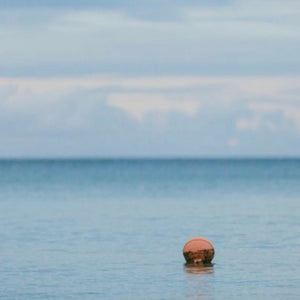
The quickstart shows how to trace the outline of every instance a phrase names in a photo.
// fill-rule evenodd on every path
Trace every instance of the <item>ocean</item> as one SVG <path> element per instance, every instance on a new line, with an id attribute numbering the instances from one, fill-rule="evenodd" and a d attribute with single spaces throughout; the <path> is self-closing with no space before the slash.
<path id="1" fill-rule="evenodd" d="M 0 299 L 232 299 L 300 299 L 300 159 L 150 159 L 22 160 L 0 160 Z M 208 266 L 195 266 L 185 265 L 182 249 L 187 240 L 195 236 L 203 236 L 211 241 L 215 249 L 213 264 Z"/>

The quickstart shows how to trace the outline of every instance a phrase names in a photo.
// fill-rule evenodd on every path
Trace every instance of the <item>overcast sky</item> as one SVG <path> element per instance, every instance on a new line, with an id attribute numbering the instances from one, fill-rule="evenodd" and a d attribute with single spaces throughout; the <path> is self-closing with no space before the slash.
<path id="1" fill-rule="evenodd" d="M 99 1 L 93 0 L 0 0 L 0 157 L 170 157 L 300 156 L 300 0 L 277 0 L 202 1 L 156 0 L 125 1 L 121 0 Z"/>

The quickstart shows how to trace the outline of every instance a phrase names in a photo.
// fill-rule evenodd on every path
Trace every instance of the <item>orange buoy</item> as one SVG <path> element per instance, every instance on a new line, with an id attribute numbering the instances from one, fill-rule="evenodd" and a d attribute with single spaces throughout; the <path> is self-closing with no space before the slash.
<path id="1" fill-rule="evenodd" d="M 184 245 L 183 252 L 183 254 L 187 263 L 209 263 L 212 261 L 215 252 L 212 243 L 208 240 L 202 237 L 195 237 L 191 239 Z"/>

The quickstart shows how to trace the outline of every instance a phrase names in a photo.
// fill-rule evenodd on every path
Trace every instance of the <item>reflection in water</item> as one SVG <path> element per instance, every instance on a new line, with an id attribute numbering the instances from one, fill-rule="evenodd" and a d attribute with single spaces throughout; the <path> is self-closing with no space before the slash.
<path id="1" fill-rule="evenodd" d="M 209 263 L 210 264 L 184 264 L 184 272 L 188 275 L 186 276 L 187 286 L 187 295 L 186 295 L 188 299 L 199 299 L 206 300 L 213 299 L 212 287 L 213 285 L 213 277 L 214 271 L 213 264 Z"/>
<path id="2" fill-rule="evenodd" d="M 211 263 L 207 263 L 209 264 L 184 264 L 184 269 L 186 273 L 191 274 L 201 275 L 208 274 L 213 274 L 213 264 Z"/>

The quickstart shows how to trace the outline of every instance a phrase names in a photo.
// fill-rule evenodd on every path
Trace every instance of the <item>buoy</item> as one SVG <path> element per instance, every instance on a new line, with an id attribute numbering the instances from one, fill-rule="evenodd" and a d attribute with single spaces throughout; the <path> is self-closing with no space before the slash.
<path id="1" fill-rule="evenodd" d="M 195 237 L 186 242 L 183 249 L 183 254 L 187 263 L 197 264 L 202 263 L 210 263 L 214 257 L 214 252 L 215 254 L 214 248 L 211 242 L 208 240 L 202 237 Z"/>

